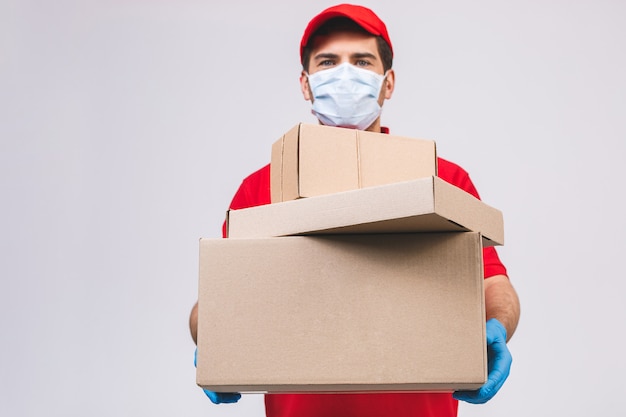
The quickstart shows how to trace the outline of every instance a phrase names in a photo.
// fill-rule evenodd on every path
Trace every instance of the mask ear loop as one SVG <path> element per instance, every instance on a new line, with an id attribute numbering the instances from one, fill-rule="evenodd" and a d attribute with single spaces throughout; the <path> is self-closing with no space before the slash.
<path id="1" fill-rule="evenodd" d="M 387 77 L 389 73 L 389 70 L 388 70 L 384 73 L 383 77 L 383 81 L 381 85 L 381 89 L 382 88 L 382 84 L 383 84 L 387 81 Z"/>
<path id="2" fill-rule="evenodd" d="M 390 71 L 391 70 L 387 70 L 383 75 L 383 77 L 380 86 L 379 91 L 379 95 L 382 93 L 383 89 L 383 87 L 386 81 L 387 81 L 387 77 Z"/>

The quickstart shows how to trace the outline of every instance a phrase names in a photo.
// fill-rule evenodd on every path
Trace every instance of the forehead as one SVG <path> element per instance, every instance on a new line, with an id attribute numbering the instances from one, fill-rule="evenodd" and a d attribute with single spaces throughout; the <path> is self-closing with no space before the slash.
<path id="1" fill-rule="evenodd" d="M 380 60 L 376 37 L 370 34 L 352 31 L 338 31 L 327 34 L 318 35 L 313 39 L 310 57 L 314 59 L 317 54 L 324 53 L 330 53 L 338 55 L 348 55 L 356 53 L 370 53 Z"/>

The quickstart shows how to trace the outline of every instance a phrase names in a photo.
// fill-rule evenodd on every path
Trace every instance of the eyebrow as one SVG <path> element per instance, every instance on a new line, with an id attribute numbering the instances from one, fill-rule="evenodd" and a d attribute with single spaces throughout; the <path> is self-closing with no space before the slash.
<path id="1" fill-rule="evenodd" d="M 364 58 L 368 58 L 376 60 L 377 59 L 376 55 L 368 52 L 369 53 L 355 53 L 351 55 L 351 58 L 356 59 Z"/>
<path id="2" fill-rule="evenodd" d="M 331 53 L 321 53 L 314 56 L 314 60 L 327 59 L 335 59 L 339 58 L 339 55 Z"/>
<path id="3" fill-rule="evenodd" d="M 350 59 L 356 59 L 369 58 L 375 60 L 379 59 L 374 54 L 367 52 L 358 52 L 350 55 Z M 314 56 L 313 59 L 316 61 L 326 59 L 338 59 L 340 55 L 332 53 L 321 53 Z"/>

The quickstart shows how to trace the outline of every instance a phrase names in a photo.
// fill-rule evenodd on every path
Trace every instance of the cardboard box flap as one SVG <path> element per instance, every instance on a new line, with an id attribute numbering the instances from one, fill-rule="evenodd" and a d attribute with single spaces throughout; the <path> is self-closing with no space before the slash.
<path id="1" fill-rule="evenodd" d="M 382 134 L 364 131 L 355 131 L 358 138 L 359 150 L 359 160 L 360 188 L 388 184 L 437 175 L 436 143 L 431 141 Z M 390 147 L 389 137 L 393 138 L 393 143 Z"/>
<path id="2" fill-rule="evenodd" d="M 300 125 L 296 125 L 286 133 L 272 145 L 271 160 L 270 184 L 272 201 L 279 201 L 296 199 L 299 193 L 298 189 L 297 174 L 299 170 L 298 157 L 298 144 L 297 139 L 299 136 Z"/>
<path id="3" fill-rule="evenodd" d="M 321 196 L 231 211 L 228 217 L 230 238 L 244 238 L 320 234 L 447 232 L 475 231 L 482 233 L 485 246 L 504 245 L 503 217 L 501 212 L 460 189 L 435 176 Z"/>

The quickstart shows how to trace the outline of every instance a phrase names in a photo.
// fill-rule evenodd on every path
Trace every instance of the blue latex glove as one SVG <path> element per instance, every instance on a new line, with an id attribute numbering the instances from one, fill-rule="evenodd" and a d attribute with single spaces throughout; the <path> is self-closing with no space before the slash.
<path id="1" fill-rule="evenodd" d="M 493 398 L 508 377 L 512 361 L 512 357 L 506 345 L 506 328 L 496 319 L 489 319 L 486 324 L 486 330 L 488 361 L 488 380 L 482 387 L 474 391 L 457 391 L 452 395 L 455 399 L 475 404 L 483 404 Z"/>
<path id="2" fill-rule="evenodd" d="M 206 395 L 211 401 L 211 402 L 215 404 L 228 403 L 236 403 L 241 397 L 241 393 L 219 393 L 208 390 L 203 388 L 203 390 Z M 194 366 L 197 366 L 197 347 L 194 354 Z"/>

